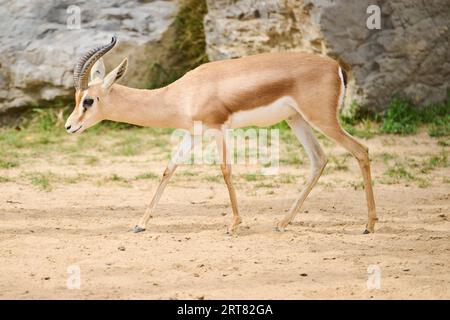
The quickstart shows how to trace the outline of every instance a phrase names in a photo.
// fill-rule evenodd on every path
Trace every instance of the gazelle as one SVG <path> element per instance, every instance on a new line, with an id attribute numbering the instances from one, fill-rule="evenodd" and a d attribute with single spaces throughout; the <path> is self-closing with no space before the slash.
<path id="1" fill-rule="evenodd" d="M 268 126 L 286 120 L 306 152 L 311 162 L 311 173 L 305 187 L 293 204 L 289 212 L 277 225 L 277 230 L 282 231 L 293 220 L 327 164 L 327 158 L 315 136 L 311 127 L 315 128 L 348 150 L 357 160 L 363 175 L 368 211 L 368 221 L 364 233 L 374 232 L 374 227 L 377 220 L 371 178 L 368 148 L 357 141 L 340 127 L 337 116 L 338 109 L 342 105 L 346 87 L 346 74 L 337 62 L 331 58 L 302 53 L 269 53 L 228 60 L 207 63 L 189 72 L 181 78 L 168 86 L 154 90 L 134 89 L 116 83 L 125 73 L 127 66 L 126 58 L 106 76 L 102 56 L 115 46 L 117 38 L 113 37 L 111 43 L 91 50 L 81 57 L 74 69 L 75 107 L 64 126 L 69 133 L 80 133 L 104 119 L 144 126 L 180 128 L 192 132 L 194 122 L 200 121 L 209 128 L 219 130 L 218 140 L 221 147 L 220 154 L 222 158 L 221 168 L 229 194 L 233 216 L 230 230 L 233 234 L 241 222 L 238 210 L 236 194 L 231 178 L 231 164 L 229 160 L 227 144 L 223 139 L 225 130 L 253 125 Z M 153 212 L 180 159 L 186 156 L 193 147 L 192 139 L 184 139 L 165 170 L 161 181 L 146 212 L 133 230 L 136 232 L 144 231 Z"/>

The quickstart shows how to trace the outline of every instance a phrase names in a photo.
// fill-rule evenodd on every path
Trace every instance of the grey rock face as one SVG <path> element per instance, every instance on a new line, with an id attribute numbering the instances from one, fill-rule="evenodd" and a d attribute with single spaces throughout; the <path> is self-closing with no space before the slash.
<path id="1" fill-rule="evenodd" d="M 118 36 L 118 45 L 104 58 L 108 72 L 125 57 L 129 57 L 129 69 L 123 81 L 130 85 L 141 86 L 146 72 L 152 62 L 152 57 L 158 56 L 159 41 L 172 22 L 177 9 L 177 1 L 140 1 L 124 0 L 94 1 L 80 0 L 75 2 L 70 0 L 51 1 L 45 0 L 0 0 L 0 112 L 13 108 L 33 104 L 43 99 L 49 100 L 59 96 L 66 96 L 73 93 L 72 69 L 79 56 L 89 49 L 99 44 L 109 43 L 113 34 Z M 77 13 L 80 9 L 80 28 L 77 28 Z"/>
<path id="2" fill-rule="evenodd" d="M 347 105 L 354 99 L 364 107 L 380 110 L 386 107 L 388 102 L 395 93 L 412 98 L 417 104 L 444 100 L 450 87 L 450 62 L 449 35 L 450 13 L 447 0 L 434 0 L 430 1 L 406 0 L 377 1 L 363 0 L 267 0 L 263 1 L 247 0 L 208 0 L 209 13 L 205 18 L 205 28 L 207 44 L 207 52 L 211 60 L 221 59 L 271 51 L 303 51 L 329 55 L 336 58 L 350 70 L 350 84 L 347 96 Z M 370 4 L 377 4 L 381 9 L 381 29 L 370 30 L 365 23 L 371 14 L 366 12 Z"/>

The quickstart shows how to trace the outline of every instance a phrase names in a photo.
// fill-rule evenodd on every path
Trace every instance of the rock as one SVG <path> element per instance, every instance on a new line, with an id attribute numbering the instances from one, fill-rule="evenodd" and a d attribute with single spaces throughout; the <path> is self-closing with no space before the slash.
<path id="1" fill-rule="evenodd" d="M 349 88 L 346 101 L 347 106 L 354 100 L 367 109 L 383 110 L 394 94 L 410 97 L 419 104 L 444 100 L 450 87 L 449 78 L 450 74 L 449 25 L 450 14 L 447 0 L 422 1 L 408 0 L 376 1 L 364 0 L 267 0 L 263 1 L 245 0 L 207 0 L 209 10 L 204 22 L 207 45 L 207 54 L 211 60 L 230 58 L 263 52 L 282 51 L 301 51 L 329 55 L 339 60 L 349 71 Z M 381 9 L 381 29 L 369 30 L 366 25 L 367 18 L 371 15 L 366 12 L 370 4 L 378 4 Z"/>
<path id="2" fill-rule="evenodd" d="M 113 0 L 107 2 L 96 0 L 92 1 L 82 0 L 75 2 L 68 0 L 55 1 L 37 0 L 10 1 L 0 0 L 0 112 L 13 108 L 35 104 L 42 100 L 49 100 L 62 96 L 71 96 L 73 92 L 72 69 L 79 56 L 86 50 L 99 44 L 108 43 L 113 35 L 118 35 L 118 43 L 115 49 L 110 52 L 105 60 L 107 70 L 112 70 L 124 57 L 129 56 L 129 68 L 127 74 L 122 82 L 134 86 L 141 87 L 145 85 L 144 81 L 153 59 L 160 55 L 160 42 L 173 21 L 177 8 L 177 1 L 147 1 Z M 80 28 L 75 27 L 77 9 L 80 10 Z"/>

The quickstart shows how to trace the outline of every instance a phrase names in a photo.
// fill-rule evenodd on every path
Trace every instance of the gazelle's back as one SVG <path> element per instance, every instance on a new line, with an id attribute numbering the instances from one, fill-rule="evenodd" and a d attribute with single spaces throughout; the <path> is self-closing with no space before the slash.
<path id="1" fill-rule="evenodd" d="M 202 121 L 210 125 L 215 126 L 225 123 L 235 113 L 259 108 L 271 105 L 284 98 L 290 99 L 300 108 L 316 107 L 317 102 L 328 105 L 333 104 L 333 108 L 337 108 L 337 102 L 341 85 L 338 73 L 339 64 L 331 58 L 304 53 L 292 53 L 269 53 L 256 55 L 235 59 L 207 63 L 191 71 L 170 86 L 173 91 L 183 92 L 182 100 L 192 108 L 193 120 Z"/>

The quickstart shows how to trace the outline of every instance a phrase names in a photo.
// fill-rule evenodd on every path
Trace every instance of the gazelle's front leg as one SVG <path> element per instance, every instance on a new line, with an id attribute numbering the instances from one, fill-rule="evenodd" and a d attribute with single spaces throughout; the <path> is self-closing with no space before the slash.
<path id="1" fill-rule="evenodd" d="M 237 204 L 236 192 L 232 183 L 231 176 L 231 163 L 230 156 L 228 152 L 227 144 L 224 138 L 225 133 L 223 130 L 222 133 L 217 135 L 217 142 L 219 153 L 221 156 L 221 169 L 229 194 L 232 210 L 233 216 L 233 220 L 228 232 L 233 235 L 235 235 L 237 231 L 238 226 L 242 221 L 239 215 Z"/>
<path id="2" fill-rule="evenodd" d="M 185 159 L 187 155 L 189 155 L 194 145 L 194 139 L 192 135 L 186 134 L 176 151 L 172 156 L 172 157 L 164 172 L 162 179 L 158 187 L 156 192 L 153 197 L 150 204 L 146 210 L 138 225 L 134 227 L 134 233 L 145 231 L 146 226 L 148 221 L 152 216 L 153 211 L 160 199 L 164 190 L 177 167 L 179 163 Z"/>

